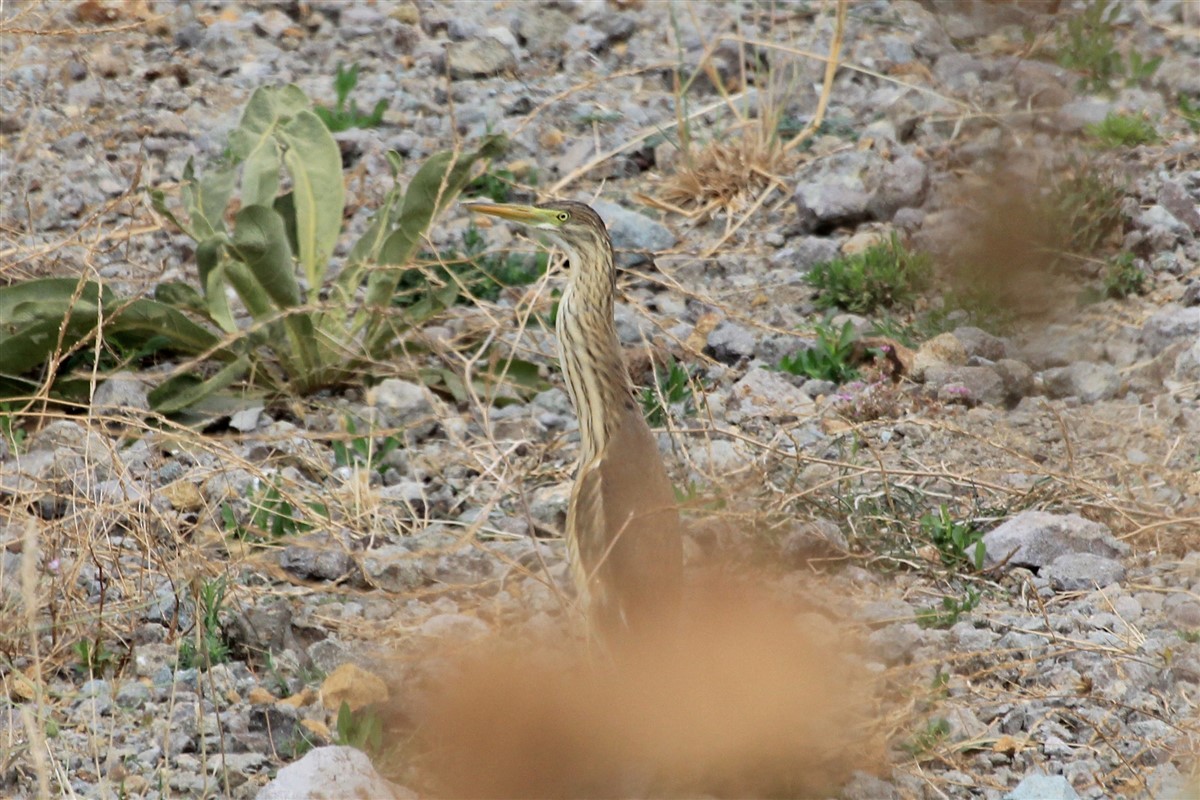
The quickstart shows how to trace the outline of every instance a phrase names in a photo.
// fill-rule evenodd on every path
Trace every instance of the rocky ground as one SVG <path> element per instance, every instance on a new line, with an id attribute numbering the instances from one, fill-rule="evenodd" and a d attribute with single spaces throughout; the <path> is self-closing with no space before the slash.
<path id="1" fill-rule="evenodd" d="M 387 189 L 387 150 L 400 152 L 407 177 L 432 153 L 504 132 L 512 147 L 492 169 L 526 195 L 585 199 L 602 211 L 624 256 L 618 327 L 639 384 L 653 384 L 653 365 L 677 361 L 688 372 L 659 421 L 662 450 L 687 506 L 689 575 L 734 570 L 790 612 L 786 633 L 834 638 L 848 671 L 871 676 L 830 717 L 829 740 L 881 741 L 883 758 L 848 758 L 821 788 L 769 775 L 776 762 L 739 764 L 746 782 L 679 782 L 657 761 L 658 783 L 601 773 L 590 787 L 524 774 L 496 786 L 431 777 L 425 752 L 407 745 L 446 666 L 442 649 L 501 636 L 521 650 L 548 651 L 568 637 L 561 540 L 577 433 L 545 325 L 558 275 L 446 310 L 416 334 L 430 354 L 380 366 L 358 386 L 240 409 L 197 430 L 151 415 L 146 393 L 175 365 L 143 359 L 91 374 L 91 403 L 79 408 L 15 401 L 0 408 L 0 794 L 15 797 L 297 797 L 321 787 L 345 796 L 449 795 L 457 788 L 539 794 L 750 793 L 856 799 L 1194 797 L 1200 632 L 1200 118 L 1200 26 L 1195 7 L 1164 1 L 1119 4 L 1105 21 L 1124 68 L 1096 86 L 1086 65 L 1061 66 L 1071 27 L 1094 3 L 853 2 L 845 20 L 841 68 L 824 93 L 825 62 L 836 26 L 834 4 L 610 2 L 86 2 L 7 3 L 0 11 L 0 283 L 81 274 L 133 295 L 170 280 L 195 281 L 195 245 L 149 207 L 147 187 L 175 196 L 187 162 L 212 164 L 255 87 L 290 81 L 328 105 L 338 64 L 359 64 L 358 106 L 389 101 L 381 126 L 337 134 L 348 178 L 346 251 Z M 907 306 L 828 318 L 806 276 L 815 266 L 895 234 L 935 260 L 935 284 Z M 775 365 L 845 323 L 886 355 L 850 354 L 861 375 L 843 383 L 781 373 Z M 430 251 L 459 247 L 473 224 L 490 252 L 533 249 L 503 224 L 487 226 L 452 208 L 430 230 Z M 488 381 L 455 395 L 450 384 L 498 352 L 538 365 L 536 393 Z M 1142 116 L 1158 140 L 1103 148 L 1088 128 L 1113 111 Z M 1035 234 L 1047 214 L 1066 214 L 1075 252 L 1048 255 Z M 764 671 L 737 676 L 769 699 L 793 696 Z M 1125 297 L 1105 296 L 1117 253 L 1128 253 Z M 824 124 L 790 149 L 762 144 L 798 135 L 822 104 Z M 719 723 L 698 752 L 727 756 Z M 1116 186 L 1111 225 L 1102 225 L 1104 186 Z M 483 742 L 517 737 L 503 716 Z M 804 716 L 813 692 L 776 705 Z M 714 677 L 712 696 L 736 694 Z"/>

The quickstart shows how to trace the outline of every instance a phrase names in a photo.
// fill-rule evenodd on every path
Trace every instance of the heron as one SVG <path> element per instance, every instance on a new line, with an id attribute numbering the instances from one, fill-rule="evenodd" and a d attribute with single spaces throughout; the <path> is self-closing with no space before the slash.
<path id="1" fill-rule="evenodd" d="M 588 204 L 560 200 L 536 205 L 473 203 L 466 206 L 472 211 L 509 220 L 542 233 L 567 254 L 569 279 L 559 302 L 556 324 L 561 369 L 578 421 L 580 452 L 568 508 L 566 538 L 572 580 L 591 631 L 610 643 L 623 637 L 654 636 L 678 617 L 682 580 L 682 550 L 681 527 L 674 492 L 653 434 L 637 403 L 618 339 L 614 317 L 616 274 L 611 237 L 601 217 Z"/>

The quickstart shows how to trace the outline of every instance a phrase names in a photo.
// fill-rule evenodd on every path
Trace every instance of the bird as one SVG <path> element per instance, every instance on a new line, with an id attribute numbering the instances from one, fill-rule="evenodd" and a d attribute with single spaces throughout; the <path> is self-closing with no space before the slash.
<path id="1" fill-rule="evenodd" d="M 600 215 L 585 203 L 558 200 L 535 205 L 467 203 L 471 211 L 512 221 L 543 234 L 567 254 L 569 279 L 559 301 L 556 324 L 561 370 L 578 420 L 580 451 L 567 514 L 566 539 L 572 580 L 591 633 L 607 645 L 664 635 L 678 622 L 682 589 L 683 551 L 680 519 L 674 492 L 654 436 L 637 404 L 615 327 L 616 271 L 611 237 Z"/>

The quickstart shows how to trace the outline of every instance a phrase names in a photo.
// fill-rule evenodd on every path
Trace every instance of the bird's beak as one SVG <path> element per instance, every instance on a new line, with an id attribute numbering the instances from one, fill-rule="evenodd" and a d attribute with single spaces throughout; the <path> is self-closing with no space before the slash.
<path id="1" fill-rule="evenodd" d="M 555 215 L 555 211 L 535 207 L 509 204 L 473 203 L 465 203 L 464 206 L 470 211 L 498 217 L 529 225 L 539 225 L 552 224 Z"/>

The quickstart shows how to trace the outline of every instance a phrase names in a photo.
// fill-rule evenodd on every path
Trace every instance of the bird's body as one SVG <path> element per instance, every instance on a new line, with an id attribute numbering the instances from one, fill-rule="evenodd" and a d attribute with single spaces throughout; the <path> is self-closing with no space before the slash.
<path id="1" fill-rule="evenodd" d="M 539 206 L 473 204 L 472 210 L 514 220 L 542 230 L 566 250 L 570 264 L 568 285 L 560 300 L 556 323 L 561 364 L 568 390 L 579 419 L 581 451 L 568 512 L 567 539 L 573 579 L 592 626 L 605 639 L 658 632 L 677 616 L 682 580 L 681 528 L 673 492 L 653 435 L 635 401 L 614 323 L 615 268 L 610 238 L 600 217 L 588 205 L 559 201 Z"/>

